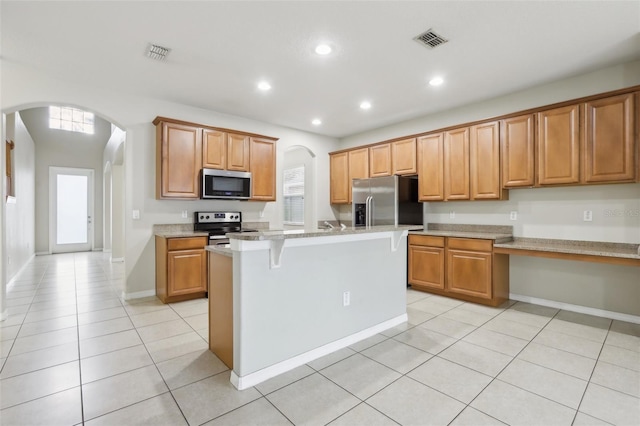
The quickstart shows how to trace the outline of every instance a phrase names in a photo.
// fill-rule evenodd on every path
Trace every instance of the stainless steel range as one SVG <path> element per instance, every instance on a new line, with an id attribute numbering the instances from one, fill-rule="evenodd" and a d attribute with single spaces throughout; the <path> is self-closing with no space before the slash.
<path id="1" fill-rule="evenodd" d="M 253 231 L 251 230 L 242 230 L 242 217 L 241 212 L 219 211 L 212 212 L 194 212 L 194 231 L 209 232 L 209 245 L 220 245 L 229 244 L 229 240 L 224 234 L 234 232 Z"/>

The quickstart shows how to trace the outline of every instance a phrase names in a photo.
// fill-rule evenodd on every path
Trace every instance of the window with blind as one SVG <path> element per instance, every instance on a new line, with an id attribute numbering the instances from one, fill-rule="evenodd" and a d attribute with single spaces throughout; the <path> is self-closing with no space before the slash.
<path id="1" fill-rule="evenodd" d="M 292 225 L 304 225 L 304 176 L 305 170 L 304 166 L 301 166 L 284 170 L 284 186 L 283 190 L 284 202 L 284 223 Z"/>

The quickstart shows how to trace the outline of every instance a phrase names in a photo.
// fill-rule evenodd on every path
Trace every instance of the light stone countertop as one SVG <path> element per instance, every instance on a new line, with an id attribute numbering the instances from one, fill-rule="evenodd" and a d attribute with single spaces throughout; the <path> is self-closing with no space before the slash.
<path id="1" fill-rule="evenodd" d="M 499 233 L 481 232 L 450 231 L 430 230 L 423 231 L 412 231 L 408 233 L 411 235 L 421 235 L 434 236 L 451 237 L 460 238 L 481 239 L 494 240 L 494 244 L 499 243 L 508 242 L 512 240 L 513 236 L 510 234 Z"/>
<path id="2" fill-rule="evenodd" d="M 494 243 L 507 242 L 513 239 L 513 226 L 493 225 L 457 224 L 429 223 L 424 231 L 416 231 L 410 232 L 410 234 L 417 235 L 437 236 L 461 238 L 482 239 L 494 240 Z"/>
<path id="3" fill-rule="evenodd" d="M 599 256 L 624 258 L 640 260 L 640 244 L 634 244 L 569 240 L 546 239 L 515 237 L 513 241 L 504 243 L 500 243 L 494 244 L 494 247 L 501 248 L 551 252 L 573 254 Z"/>
<path id="4" fill-rule="evenodd" d="M 233 253 L 231 249 L 229 247 L 218 245 L 209 245 L 205 247 L 205 250 L 214 253 L 224 255 L 230 257 L 232 257 Z"/>
<path id="5" fill-rule="evenodd" d="M 297 238 L 305 238 L 361 234 L 382 232 L 405 231 L 417 230 L 422 229 L 422 225 L 402 225 L 396 226 L 390 225 L 386 226 L 359 227 L 348 227 L 343 230 L 338 227 L 331 229 L 318 228 L 310 230 L 267 230 L 254 232 L 234 233 L 230 233 L 226 234 L 228 238 L 246 241 L 279 240 Z"/>

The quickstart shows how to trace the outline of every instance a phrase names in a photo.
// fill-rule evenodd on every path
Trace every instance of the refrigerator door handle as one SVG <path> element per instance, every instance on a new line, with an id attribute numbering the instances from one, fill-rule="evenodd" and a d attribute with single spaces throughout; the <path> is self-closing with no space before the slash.
<path id="1" fill-rule="evenodd" d="M 374 202 L 374 197 L 372 196 L 370 196 L 370 202 L 369 200 L 370 209 L 369 226 L 373 226 L 375 217 L 374 216 L 374 207 L 375 209 Z"/>

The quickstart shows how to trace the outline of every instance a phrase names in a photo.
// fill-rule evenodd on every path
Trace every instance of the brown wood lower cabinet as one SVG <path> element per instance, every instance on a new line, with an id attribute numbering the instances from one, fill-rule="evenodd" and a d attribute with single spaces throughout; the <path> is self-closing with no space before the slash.
<path id="1" fill-rule="evenodd" d="M 509 292 L 509 275 L 508 256 L 493 253 L 493 241 L 489 240 L 415 235 L 410 235 L 408 241 L 408 280 L 413 288 L 460 299 L 495 306 L 499 305 L 508 300 Z"/>
<path id="2" fill-rule="evenodd" d="M 233 275 L 232 258 L 219 253 L 209 252 L 209 269 L 216 272 L 211 276 L 209 296 L 209 348 L 228 368 L 233 369 Z"/>
<path id="3" fill-rule="evenodd" d="M 193 237 L 167 238 L 156 235 L 156 295 L 164 303 L 169 303 L 207 296 L 207 260 L 205 248 L 208 242 L 208 237 Z"/>

